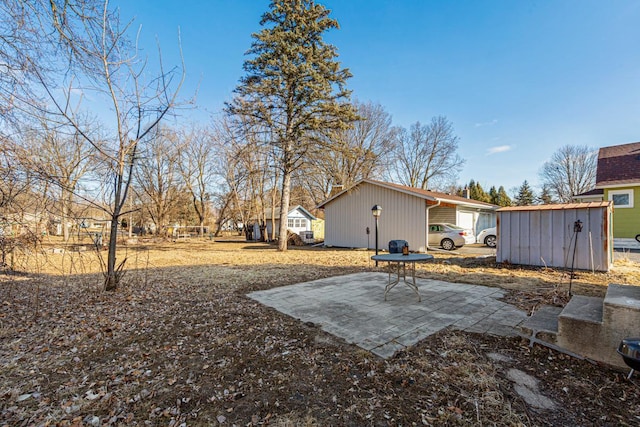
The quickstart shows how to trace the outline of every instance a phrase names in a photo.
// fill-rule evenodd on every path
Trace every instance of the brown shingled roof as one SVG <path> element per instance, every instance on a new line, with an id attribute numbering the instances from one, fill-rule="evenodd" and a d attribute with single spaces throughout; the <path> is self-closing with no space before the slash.
<path id="1" fill-rule="evenodd" d="M 491 208 L 495 208 L 498 206 L 492 204 L 451 194 L 416 188 L 394 183 L 378 181 L 372 179 L 368 179 L 369 182 L 395 188 L 416 194 L 420 194 L 437 199 L 466 204 L 482 205 Z"/>
<path id="2" fill-rule="evenodd" d="M 574 196 L 572 196 L 576 198 L 580 197 L 599 196 L 603 196 L 604 194 L 604 190 L 602 189 L 593 189 L 588 191 L 587 191 Z"/>
<path id="3" fill-rule="evenodd" d="M 488 203 L 462 197 L 455 195 L 416 188 L 398 184 L 370 179 L 362 179 L 355 184 L 350 188 L 333 195 L 328 199 L 319 204 L 316 208 L 320 209 L 324 209 L 325 205 L 356 187 L 364 182 L 375 185 L 393 189 L 432 201 L 440 200 L 445 202 L 479 208 L 485 208 L 494 210 L 498 208 L 499 206 Z"/>
<path id="4" fill-rule="evenodd" d="M 600 148 L 598 158 L 596 183 L 596 187 L 601 187 L 613 185 L 635 184 L 640 182 L 640 142 Z"/>

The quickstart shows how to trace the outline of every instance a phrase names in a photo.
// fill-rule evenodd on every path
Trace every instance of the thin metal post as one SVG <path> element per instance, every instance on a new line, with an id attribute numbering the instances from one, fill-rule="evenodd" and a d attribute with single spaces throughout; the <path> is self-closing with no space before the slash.
<path id="1" fill-rule="evenodd" d="M 375 251 L 376 257 L 378 254 L 378 219 L 382 211 L 382 209 L 379 205 L 375 204 L 371 209 L 372 213 L 375 218 Z M 376 260 L 376 268 L 378 265 L 378 260 Z"/>
<path id="2" fill-rule="evenodd" d="M 378 254 L 378 218 L 376 215 L 375 220 L 375 251 L 376 257 Z M 375 265 L 377 268 L 378 266 L 378 260 L 376 260 Z"/>

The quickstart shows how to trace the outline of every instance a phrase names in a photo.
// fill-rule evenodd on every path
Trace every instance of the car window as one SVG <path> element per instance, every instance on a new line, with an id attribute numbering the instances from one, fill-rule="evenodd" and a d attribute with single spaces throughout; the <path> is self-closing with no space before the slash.
<path id="1" fill-rule="evenodd" d="M 452 224 L 444 224 L 448 227 L 452 229 L 457 229 L 462 230 L 465 228 Z"/>
<path id="2" fill-rule="evenodd" d="M 431 225 L 430 227 L 430 231 L 436 232 L 439 231 L 440 227 L 437 225 Z"/>

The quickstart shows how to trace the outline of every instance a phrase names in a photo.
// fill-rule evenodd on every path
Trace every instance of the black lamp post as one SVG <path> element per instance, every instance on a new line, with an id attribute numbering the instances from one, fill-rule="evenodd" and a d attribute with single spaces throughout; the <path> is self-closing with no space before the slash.
<path id="1" fill-rule="evenodd" d="M 372 207 L 372 213 L 375 219 L 375 254 L 378 255 L 378 220 L 381 214 L 382 210 L 382 208 L 377 204 Z M 376 259 L 376 267 L 378 266 L 378 262 Z"/>

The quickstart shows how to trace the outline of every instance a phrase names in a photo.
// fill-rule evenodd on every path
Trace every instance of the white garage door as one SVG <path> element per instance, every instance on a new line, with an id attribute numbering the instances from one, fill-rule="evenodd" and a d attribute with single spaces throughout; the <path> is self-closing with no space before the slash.
<path id="1" fill-rule="evenodd" d="M 474 214 L 473 212 L 469 212 L 459 211 L 458 214 L 458 220 L 457 225 L 461 227 L 473 230 L 473 231 L 475 235 L 475 227 Z"/>

